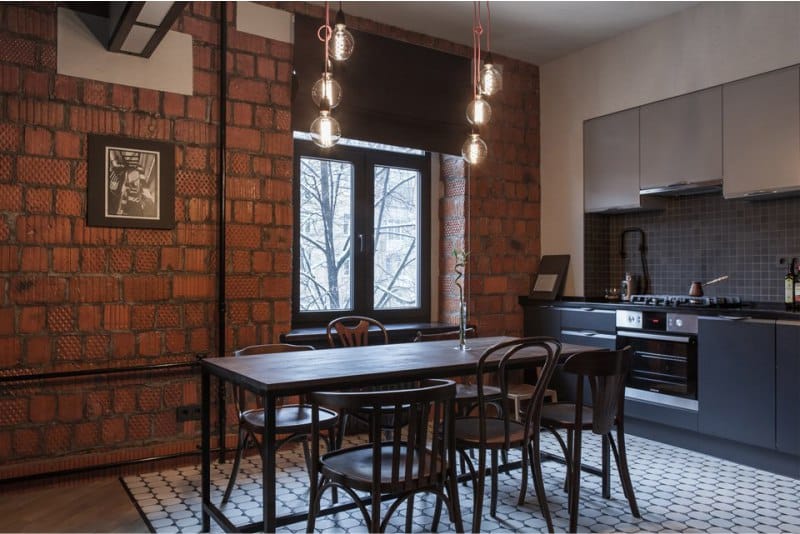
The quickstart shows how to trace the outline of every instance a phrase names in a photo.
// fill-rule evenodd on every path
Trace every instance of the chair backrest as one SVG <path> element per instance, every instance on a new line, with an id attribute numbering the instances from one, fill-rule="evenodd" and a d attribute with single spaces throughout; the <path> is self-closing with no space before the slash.
<path id="1" fill-rule="evenodd" d="M 314 346 L 287 344 L 280 343 L 276 344 L 264 344 L 248 346 L 234 351 L 234 357 L 272 354 L 299 351 L 314 350 Z M 247 389 L 236 386 L 233 386 L 233 392 L 237 410 L 240 416 L 247 408 Z M 256 403 L 260 406 L 260 400 Z"/>
<path id="2" fill-rule="evenodd" d="M 541 357 L 527 366 L 531 369 L 541 368 L 532 397 L 529 402 L 524 419 L 526 436 L 538 432 L 542 406 L 547 386 L 555 371 L 561 352 L 562 345 L 557 339 L 548 337 L 527 337 L 499 343 L 486 349 L 479 359 L 477 374 L 479 423 L 481 443 L 486 441 L 487 402 L 484 392 L 485 376 L 494 372 L 499 379 L 502 397 L 508 398 L 509 372 L 514 368 L 518 368 L 513 362 L 514 355 L 534 352 Z M 506 448 L 510 446 L 510 428 L 511 414 L 505 409 L 503 414 Z"/>
<path id="3" fill-rule="evenodd" d="M 455 340 L 459 339 L 459 329 L 444 332 L 425 334 L 422 331 L 418 331 L 413 341 L 415 342 L 443 340 Z M 473 338 L 477 337 L 477 332 L 475 328 L 470 327 L 470 328 L 465 329 L 465 338 Z"/>
<path id="4" fill-rule="evenodd" d="M 584 376 L 588 380 L 591 389 L 593 418 L 592 423 L 592 432 L 598 434 L 607 434 L 615 424 L 615 419 L 624 417 L 624 392 L 626 379 L 631 367 L 632 357 L 632 350 L 630 346 L 618 350 L 609 350 L 589 351 L 577 353 L 566 359 L 562 371 L 576 374 L 576 407 L 583 406 L 583 390 Z M 580 422 L 582 410 L 576 408 L 576 425 Z"/>
<path id="5" fill-rule="evenodd" d="M 343 316 L 330 321 L 327 326 L 326 333 L 330 347 L 336 347 L 337 344 L 333 334 L 334 329 L 337 335 L 339 342 L 342 346 L 363 346 L 369 344 L 369 333 L 370 327 L 375 327 L 382 335 L 384 344 L 388 344 L 388 334 L 386 329 L 383 324 L 376 320 L 369 317 L 361 316 Z"/>
<path id="6" fill-rule="evenodd" d="M 313 406 L 312 425 L 313 444 L 312 467 L 316 473 L 319 457 L 319 406 L 324 406 L 338 411 L 351 412 L 361 411 L 369 414 L 369 441 L 372 445 L 373 455 L 373 487 L 388 486 L 387 490 L 391 492 L 402 492 L 443 483 L 447 468 L 452 468 L 452 461 L 455 456 L 454 427 L 454 406 L 456 387 L 454 381 L 437 379 L 423 381 L 413 388 L 373 391 L 337 392 L 313 392 L 308 395 Z M 382 442 L 382 432 L 387 429 L 381 418 L 387 413 L 395 414 L 406 411 L 407 417 L 394 417 L 391 441 Z M 378 468 L 381 458 L 386 452 L 382 445 L 391 444 L 391 468 L 388 473 Z"/>

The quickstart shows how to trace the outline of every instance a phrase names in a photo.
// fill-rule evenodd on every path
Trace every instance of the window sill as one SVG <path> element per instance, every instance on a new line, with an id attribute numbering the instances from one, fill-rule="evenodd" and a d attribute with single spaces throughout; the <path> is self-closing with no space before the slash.
<path id="1" fill-rule="evenodd" d="M 393 324 L 384 324 L 389 337 L 389 343 L 400 343 L 413 341 L 418 331 L 421 331 L 426 334 L 444 332 L 457 329 L 457 325 L 453 325 L 444 323 L 397 323 Z M 280 338 L 280 342 L 285 343 L 305 345 L 310 345 L 316 348 L 329 348 L 325 327 L 306 327 L 302 328 L 296 328 L 287 333 L 281 334 Z"/>

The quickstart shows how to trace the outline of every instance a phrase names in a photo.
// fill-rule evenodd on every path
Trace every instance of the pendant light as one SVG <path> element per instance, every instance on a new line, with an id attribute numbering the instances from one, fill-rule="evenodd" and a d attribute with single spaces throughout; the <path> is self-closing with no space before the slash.
<path id="1" fill-rule="evenodd" d="M 342 92 L 340 84 L 334 79 L 331 72 L 323 72 L 322 77 L 313 85 L 311 95 L 315 105 L 319 107 L 323 100 L 327 100 L 330 109 L 336 108 L 342 100 Z"/>
<path id="2" fill-rule="evenodd" d="M 471 165 L 477 165 L 483 162 L 488 155 L 488 149 L 486 144 L 480 137 L 477 131 L 473 130 L 473 131 L 462 146 L 462 157 Z"/>
<path id="3" fill-rule="evenodd" d="M 341 2 L 336 16 L 331 45 L 329 52 L 331 59 L 338 61 L 345 61 L 352 55 L 354 48 L 354 39 L 351 33 L 347 30 L 345 22 L 344 14 L 341 8 Z"/>
<path id="4" fill-rule="evenodd" d="M 331 42 L 335 35 L 330 25 L 330 11 L 328 2 L 325 2 L 325 23 L 317 29 L 317 38 L 324 43 L 324 63 L 322 76 L 312 87 L 311 95 L 313 102 L 320 108 L 320 115 L 311 123 L 310 132 L 312 140 L 316 145 L 322 148 L 330 148 L 337 144 L 341 137 L 341 129 L 339 123 L 331 114 L 331 110 L 340 104 L 342 97 L 341 85 L 335 80 L 329 69 L 329 55 L 332 55 Z M 343 48 L 349 50 L 347 57 L 352 53 L 353 44 L 352 37 L 344 26 L 344 16 L 340 7 L 336 25 L 339 32 L 339 27 L 350 36 L 350 45 Z"/>
<path id="5" fill-rule="evenodd" d="M 502 90 L 503 84 L 502 73 L 494 64 L 491 52 L 491 21 L 490 4 L 488 0 L 486 1 L 487 18 L 487 37 L 486 41 L 487 47 L 487 52 L 480 74 L 480 86 L 482 94 L 486 96 L 491 96 Z"/>
<path id="6" fill-rule="evenodd" d="M 327 100 L 323 100 L 320 109 L 320 114 L 311 124 L 310 132 L 313 142 L 318 146 L 322 148 L 330 148 L 337 144 L 341 137 L 341 131 L 340 126 L 337 120 L 330 115 L 330 106 Z"/>
<path id="7" fill-rule="evenodd" d="M 467 109 L 467 119 L 471 125 L 482 126 L 487 124 L 491 117 L 491 106 L 479 93 L 468 106 Z"/>

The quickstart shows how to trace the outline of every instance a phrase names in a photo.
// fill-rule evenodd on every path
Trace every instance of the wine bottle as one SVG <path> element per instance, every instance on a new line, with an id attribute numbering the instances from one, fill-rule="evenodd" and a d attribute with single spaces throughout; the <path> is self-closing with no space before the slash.
<path id="1" fill-rule="evenodd" d="M 785 308 L 788 312 L 794 309 L 794 304 L 796 284 L 796 275 L 794 267 L 795 260 L 794 258 L 788 262 L 788 271 L 784 278 L 784 298 Z"/>
<path id="2" fill-rule="evenodd" d="M 794 298 L 793 299 L 793 304 L 792 311 L 796 311 L 800 310 L 800 272 L 798 272 L 798 258 L 792 258 L 791 265 L 792 270 L 794 274 L 793 291 Z"/>

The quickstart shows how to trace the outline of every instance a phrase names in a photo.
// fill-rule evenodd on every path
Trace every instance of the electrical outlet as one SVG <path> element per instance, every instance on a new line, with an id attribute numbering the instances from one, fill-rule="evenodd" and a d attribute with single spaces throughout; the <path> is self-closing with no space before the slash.
<path id="1" fill-rule="evenodd" d="M 184 405 L 176 408 L 176 420 L 178 423 L 195 420 L 201 420 L 201 409 L 200 405 Z"/>

